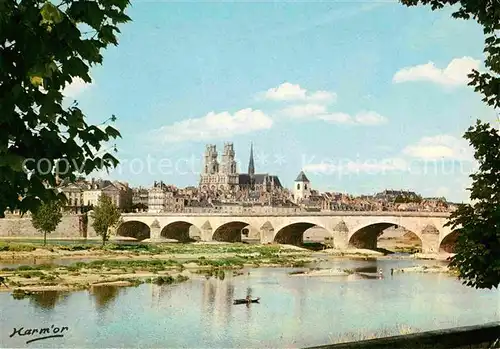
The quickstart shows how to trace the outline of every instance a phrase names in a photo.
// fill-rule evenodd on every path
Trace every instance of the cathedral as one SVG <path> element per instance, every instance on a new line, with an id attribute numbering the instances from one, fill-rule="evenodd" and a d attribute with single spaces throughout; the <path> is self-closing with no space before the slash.
<path id="1" fill-rule="evenodd" d="M 247 173 L 238 173 L 236 163 L 233 143 L 225 143 L 220 163 L 218 159 L 218 153 L 215 145 L 210 144 L 206 146 L 204 157 L 204 165 L 200 180 L 200 190 L 206 193 L 211 192 L 215 193 L 244 191 L 271 192 L 283 188 L 278 177 L 278 176 L 266 174 L 256 174 L 253 153 L 253 145 L 251 145 L 250 152 L 250 156 Z"/>

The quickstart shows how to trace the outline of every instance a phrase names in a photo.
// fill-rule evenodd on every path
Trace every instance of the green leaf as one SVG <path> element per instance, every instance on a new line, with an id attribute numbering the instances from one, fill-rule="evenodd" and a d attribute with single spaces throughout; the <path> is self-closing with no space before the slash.
<path id="1" fill-rule="evenodd" d="M 111 126 L 107 126 L 105 129 L 105 132 L 109 137 L 114 138 L 120 137 L 121 139 L 121 135 L 120 132 Z"/>
<path id="2" fill-rule="evenodd" d="M 104 20 L 105 16 L 104 11 L 100 9 L 98 1 L 73 1 L 68 11 L 69 15 L 76 21 L 86 23 L 96 30 L 98 30 Z"/>
<path id="3" fill-rule="evenodd" d="M 42 7 L 40 11 L 43 20 L 42 21 L 43 23 L 54 24 L 58 24 L 63 20 L 63 16 L 59 9 L 51 3 L 50 2 L 46 2 Z"/>
<path id="4" fill-rule="evenodd" d="M 87 159 L 85 162 L 84 167 L 84 171 L 87 175 L 93 172 L 96 167 L 96 164 L 91 159 Z"/>
<path id="5" fill-rule="evenodd" d="M 7 167 L 11 169 L 16 172 L 22 172 L 23 170 L 23 164 L 25 160 L 25 158 L 16 154 L 8 153 L 0 156 L 0 167 Z"/>
<path id="6" fill-rule="evenodd" d="M 116 45 L 118 44 L 114 32 L 115 31 L 119 32 L 118 28 L 115 26 L 109 25 L 106 25 L 102 26 L 98 33 L 98 37 L 106 44 L 110 43 Z"/>
<path id="7" fill-rule="evenodd" d="M 43 85 L 43 78 L 39 76 L 30 76 L 30 81 L 33 86 L 38 87 L 42 85 Z"/>
<path id="8" fill-rule="evenodd" d="M 103 155 L 103 159 L 107 164 L 111 163 L 115 168 L 119 163 L 119 160 L 115 158 L 115 157 L 108 153 L 107 153 Z"/>

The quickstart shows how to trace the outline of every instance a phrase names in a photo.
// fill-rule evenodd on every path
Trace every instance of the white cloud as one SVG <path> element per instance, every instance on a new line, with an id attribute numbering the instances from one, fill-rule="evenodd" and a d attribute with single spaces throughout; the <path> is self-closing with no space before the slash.
<path id="1" fill-rule="evenodd" d="M 403 153 L 409 156 L 426 160 L 440 159 L 461 160 L 473 160 L 473 155 L 472 150 L 464 139 L 457 138 L 450 135 L 436 135 L 438 136 L 425 137 L 420 140 L 414 145 L 410 145 L 403 149 Z"/>
<path id="2" fill-rule="evenodd" d="M 273 123 L 272 119 L 261 111 L 249 108 L 238 111 L 233 114 L 226 112 L 217 113 L 211 112 L 203 117 L 184 120 L 175 123 L 171 125 L 162 127 L 153 132 L 165 142 L 177 142 L 197 140 L 206 140 L 228 138 L 233 136 L 271 128 Z"/>
<path id="3" fill-rule="evenodd" d="M 336 123 L 345 124 L 352 123 L 352 118 L 349 114 L 345 113 L 337 112 L 339 113 L 332 113 L 320 115 L 317 116 L 317 118 L 326 122 L 332 123 Z"/>
<path id="4" fill-rule="evenodd" d="M 268 89 L 266 92 L 262 93 L 264 99 L 278 101 L 300 101 L 316 103 L 328 103 L 335 102 L 337 98 L 336 93 L 332 92 L 319 90 L 314 92 L 309 92 L 298 84 L 294 84 L 286 82 L 277 87 Z"/>
<path id="5" fill-rule="evenodd" d="M 301 118 L 314 117 L 321 114 L 325 114 L 327 111 L 325 106 L 317 104 L 305 104 L 303 105 L 297 105 L 286 108 L 281 111 L 281 114 L 293 118 Z"/>
<path id="6" fill-rule="evenodd" d="M 354 119 L 358 124 L 369 125 L 375 125 L 382 124 L 387 122 L 387 118 L 373 111 L 365 111 L 358 113 L 354 118 Z"/>
<path id="7" fill-rule="evenodd" d="M 73 79 L 71 83 L 66 83 L 66 84 L 65 88 L 61 91 L 62 93 L 65 97 L 74 98 L 86 90 L 92 85 L 91 83 L 87 83 L 80 78 L 78 77 L 77 77 Z"/>
<path id="8" fill-rule="evenodd" d="M 411 67 L 405 67 L 398 71 L 393 77 L 393 83 L 399 83 L 413 81 L 427 81 L 446 86 L 454 87 L 462 85 L 466 85 L 469 81 L 467 75 L 471 73 L 473 69 L 479 70 L 480 61 L 470 57 L 454 58 L 445 69 L 437 68 L 433 62 L 431 62 Z"/>
<path id="9" fill-rule="evenodd" d="M 335 173 L 344 174 L 356 173 L 375 174 L 382 174 L 386 172 L 399 171 L 406 171 L 408 168 L 408 164 L 404 159 L 396 158 L 390 158 L 388 159 L 384 159 L 377 161 L 373 161 L 367 160 L 362 162 L 360 161 L 354 161 L 343 159 L 332 161 L 324 161 L 320 163 L 306 164 L 302 167 L 306 172 L 317 174 L 331 174 Z"/>
<path id="10" fill-rule="evenodd" d="M 329 123 L 338 124 L 365 125 L 369 126 L 382 124 L 387 122 L 387 118 L 373 111 L 362 111 L 352 116 L 350 114 L 339 112 L 328 112 L 325 106 L 317 104 L 306 104 L 300 105 L 293 106 L 283 109 L 280 113 L 284 116 L 297 119 L 316 120 L 321 120 Z"/>

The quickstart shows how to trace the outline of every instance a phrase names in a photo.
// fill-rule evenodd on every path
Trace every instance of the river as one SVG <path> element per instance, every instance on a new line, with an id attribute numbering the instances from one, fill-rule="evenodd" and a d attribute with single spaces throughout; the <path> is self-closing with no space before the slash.
<path id="1" fill-rule="evenodd" d="M 92 293 L 86 291 L 67 293 L 47 292 L 38 296 L 17 300 L 8 292 L 0 292 L 0 347 L 66 347 L 107 348 L 111 347 L 142 348 L 222 348 L 303 347 L 326 344 L 342 340 L 356 340 L 374 334 L 398 334 L 402 331 L 421 331 L 484 323 L 500 319 L 500 291 L 477 290 L 464 286 L 453 277 L 442 274 L 418 274 L 406 273 L 390 275 L 389 269 L 422 264 L 436 264 L 435 261 L 385 260 L 371 261 L 337 260 L 321 263 L 320 267 L 347 268 L 372 273 L 381 268 L 384 272 L 384 278 L 360 278 L 355 275 L 323 278 L 317 277 L 289 276 L 288 272 L 298 268 L 273 268 L 247 269 L 251 273 L 233 277 L 229 272 L 225 279 L 192 279 L 182 284 L 160 286 L 148 284 L 127 288 L 99 287 Z M 26 341 L 38 336 L 10 336 L 14 328 L 38 328 L 67 326 L 63 338 L 53 338 L 26 344 Z M 261 299 L 260 304 L 232 305 L 233 298 L 244 298 L 248 293 Z"/>

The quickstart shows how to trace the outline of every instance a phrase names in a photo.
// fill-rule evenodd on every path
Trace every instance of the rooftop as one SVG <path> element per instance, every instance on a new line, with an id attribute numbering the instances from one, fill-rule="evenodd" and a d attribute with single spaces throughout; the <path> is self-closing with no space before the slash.
<path id="1" fill-rule="evenodd" d="M 297 177 L 295 181 L 296 182 L 309 182 L 309 181 L 307 177 L 303 171 L 301 171 Z"/>

